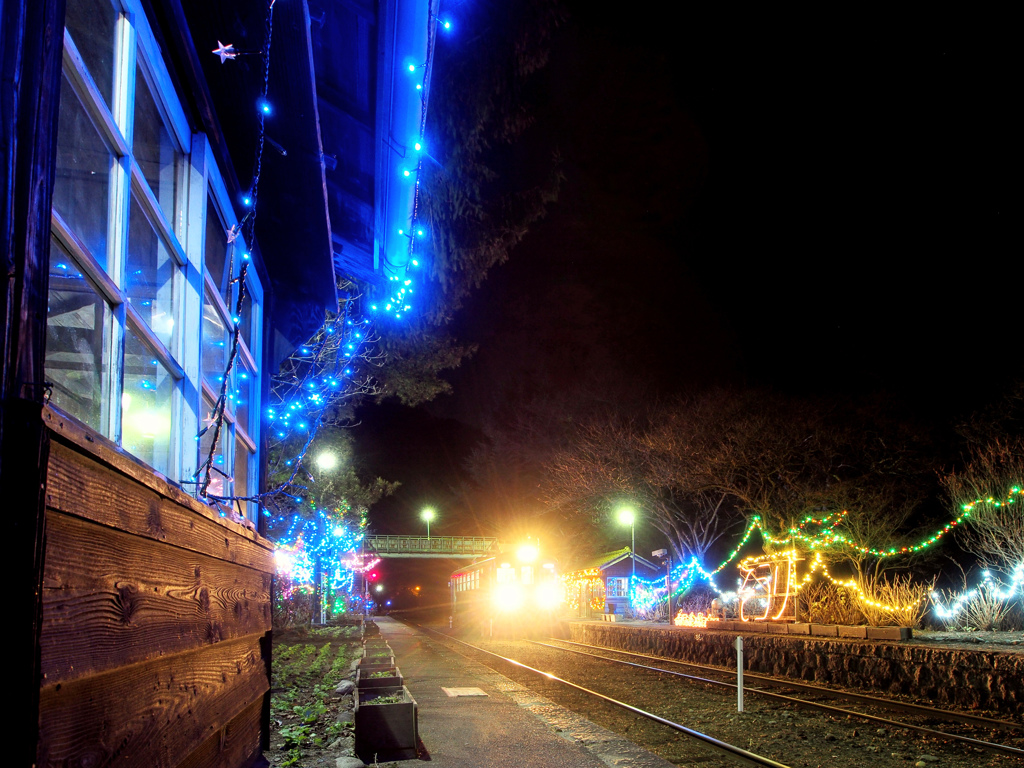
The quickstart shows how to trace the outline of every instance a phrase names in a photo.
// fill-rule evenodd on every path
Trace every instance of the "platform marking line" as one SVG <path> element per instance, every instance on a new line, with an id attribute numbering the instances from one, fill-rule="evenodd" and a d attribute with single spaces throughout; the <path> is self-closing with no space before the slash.
<path id="1" fill-rule="evenodd" d="M 462 697 L 489 696 L 483 690 L 477 687 L 442 687 L 442 690 L 446 693 L 448 697 Z"/>

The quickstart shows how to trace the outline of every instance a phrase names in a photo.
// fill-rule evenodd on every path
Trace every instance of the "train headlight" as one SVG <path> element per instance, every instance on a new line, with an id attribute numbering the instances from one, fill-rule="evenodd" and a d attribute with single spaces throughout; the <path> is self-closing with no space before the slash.
<path id="1" fill-rule="evenodd" d="M 497 585 L 494 594 L 495 607 L 503 611 L 514 611 L 518 610 L 522 607 L 524 600 L 524 592 L 521 585 L 514 583 Z"/>
<path id="2" fill-rule="evenodd" d="M 538 585 L 536 596 L 537 604 L 540 609 L 549 610 L 556 608 L 562 601 L 562 592 L 558 585 L 550 583 Z"/>

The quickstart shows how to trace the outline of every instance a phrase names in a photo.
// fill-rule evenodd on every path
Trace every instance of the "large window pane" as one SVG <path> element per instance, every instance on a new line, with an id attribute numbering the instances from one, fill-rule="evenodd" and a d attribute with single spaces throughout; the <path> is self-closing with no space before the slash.
<path id="1" fill-rule="evenodd" d="M 175 330 L 174 313 L 174 279 L 177 266 L 163 240 L 159 237 L 137 201 L 132 197 L 129 224 L 128 257 L 124 288 L 129 302 L 137 309 L 158 338 L 170 349 Z"/>
<path id="2" fill-rule="evenodd" d="M 100 136 L 65 75 L 62 82 L 53 206 L 100 264 L 107 265 L 108 218 L 111 171 L 115 161 L 113 154 Z"/>
<path id="3" fill-rule="evenodd" d="M 248 433 L 252 434 L 252 427 L 249 420 L 249 408 L 252 390 L 256 383 L 256 378 L 247 366 L 239 365 L 235 372 L 232 402 L 236 417 L 236 422 L 244 428 Z"/>
<path id="4" fill-rule="evenodd" d="M 67 0 L 65 24 L 85 64 L 108 108 L 112 108 L 116 42 L 116 29 L 117 13 L 109 0 Z"/>
<path id="5" fill-rule="evenodd" d="M 219 394 L 226 367 L 229 347 L 227 327 L 216 305 L 209 295 L 204 294 L 202 333 L 202 372 L 203 378 L 215 392 Z"/>
<path id="6" fill-rule="evenodd" d="M 236 438 L 235 444 L 234 481 L 233 496 L 249 496 L 248 478 L 249 474 L 249 462 L 252 454 L 242 440 Z M 251 518 L 249 501 L 233 505 L 236 510 L 240 508 L 246 516 Z"/>
<path id="7" fill-rule="evenodd" d="M 239 316 L 240 337 L 251 350 L 253 334 L 252 333 L 253 311 L 253 305 L 251 293 L 247 290 L 243 299 L 241 310 Z M 235 311 L 236 305 L 230 307 L 231 311 Z"/>
<path id="8" fill-rule="evenodd" d="M 182 158 L 169 132 L 141 68 L 137 66 L 134 133 L 132 153 L 155 196 L 168 222 L 177 230 L 178 196 L 178 183 Z"/>
<path id="9" fill-rule="evenodd" d="M 231 267 L 228 262 L 228 249 L 226 229 L 212 198 L 208 196 L 204 260 L 207 268 L 221 296 L 230 304 L 230 294 L 229 289 L 231 274 Z"/>
<path id="10" fill-rule="evenodd" d="M 100 433 L 105 433 L 108 414 L 105 400 L 102 395 L 104 381 L 109 365 L 109 343 L 112 330 L 112 315 L 106 303 L 67 253 L 55 240 L 51 240 L 51 247 L 45 368 L 47 380 L 53 384 L 52 402 Z"/>
<path id="11" fill-rule="evenodd" d="M 207 490 L 208 495 L 219 496 L 230 496 L 230 487 L 224 446 L 229 444 L 232 439 L 232 432 L 230 423 L 225 419 L 222 426 L 216 450 L 213 459 L 211 473 L 211 482 Z M 201 428 L 206 429 L 200 441 L 199 467 L 204 468 L 197 479 L 201 484 L 205 476 L 205 469 L 204 464 L 209 456 L 215 430 L 213 415 L 214 403 L 207 398 L 203 396 L 203 419 Z"/>
<path id="12" fill-rule="evenodd" d="M 122 396 L 122 445 L 127 451 L 165 474 L 169 472 L 172 394 L 174 387 L 174 377 L 159 363 L 150 347 L 128 326 L 125 335 L 124 386 Z"/>

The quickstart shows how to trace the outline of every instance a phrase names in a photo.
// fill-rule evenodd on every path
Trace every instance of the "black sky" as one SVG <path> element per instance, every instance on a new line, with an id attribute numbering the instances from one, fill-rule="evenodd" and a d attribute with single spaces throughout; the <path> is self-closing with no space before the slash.
<path id="1" fill-rule="evenodd" d="M 1011 23 L 1005 18 L 926 13 L 904 18 L 832 9 L 788 16 L 697 10 L 675 4 L 634 9 L 578 2 L 556 41 L 550 66 L 537 84 L 539 105 L 530 144 L 562 151 L 567 183 L 551 213 L 459 314 L 456 332 L 480 344 L 480 353 L 452 376 L 455 393 L 416 411 L 392 405 L 364 409 L 358 447 L 366 467 L 405 486 L 371 512 L 371 525 L 384 531 L 413 531 L 423 504 L 452 505 L 451 486 L 464 476 L 464 457 L 502 386 L 533 381 L 552 388 L 586 370 L 613 369 L 655 395 L 715 382 L 744 382 L 796 393 L 889 391 L 927 419 L 950 420 L 981 405 L 1021 372 L 1016 353 L 1021 326 L 1017 295 L 1021 283 L 1016 102 L 1020 87 Z"/>

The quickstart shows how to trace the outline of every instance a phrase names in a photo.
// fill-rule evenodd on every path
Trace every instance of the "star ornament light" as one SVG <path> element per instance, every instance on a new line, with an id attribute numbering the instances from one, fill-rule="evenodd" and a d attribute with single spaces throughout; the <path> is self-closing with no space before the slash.
<path id="1" fill-rule="evenodd" d="M 221 64 L 224 64 L 226 60 L 230 59 L 233 60 L 237 58 L 238 52 L 232 44 L 224 44 L 218 40 L 218 47 L 211 52 L 220 58 Z"/>

